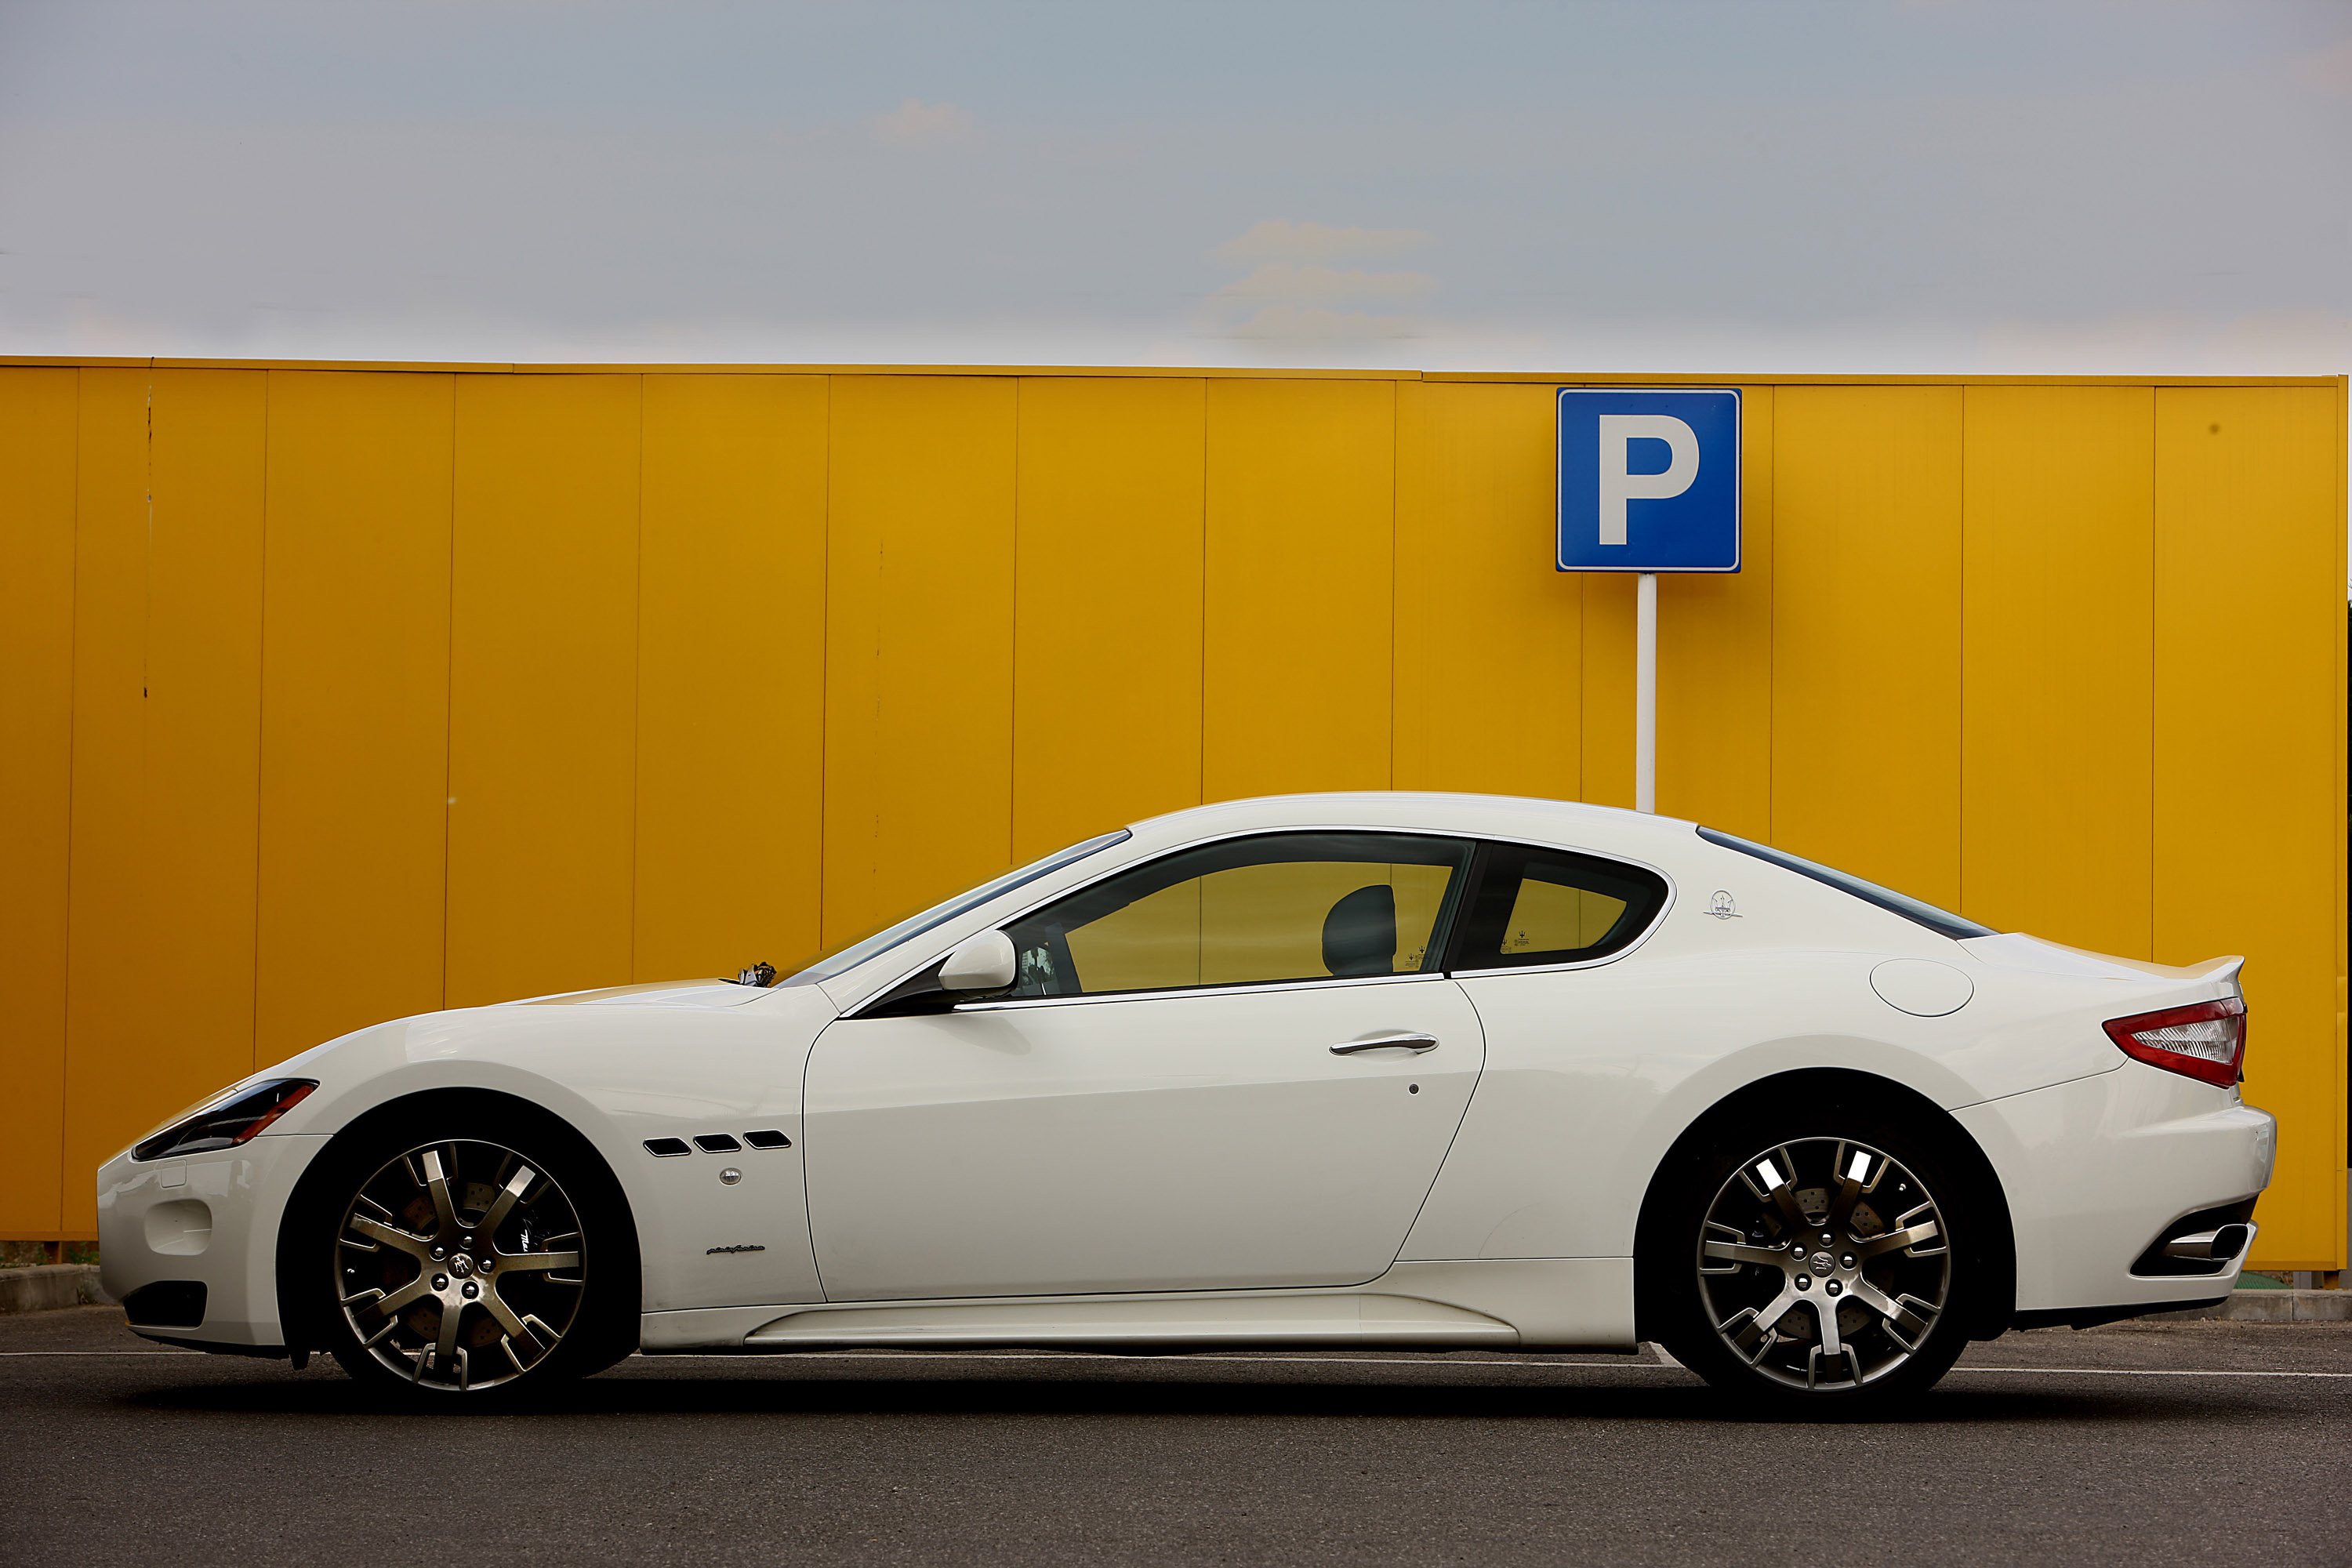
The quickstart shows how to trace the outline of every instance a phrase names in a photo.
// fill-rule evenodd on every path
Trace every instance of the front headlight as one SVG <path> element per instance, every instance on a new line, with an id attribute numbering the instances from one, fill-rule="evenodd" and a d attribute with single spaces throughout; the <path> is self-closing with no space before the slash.
<path id="1" fill-rule="evenodd" d="M 140 1142 L 131 1151 L 133 1160 L 143 1161 L 209 1152 L 239 1145 L 259 1133 L 318 1087 L 316 1080 L 290 1079 L 267 1080 L 206 1104 Z"/>

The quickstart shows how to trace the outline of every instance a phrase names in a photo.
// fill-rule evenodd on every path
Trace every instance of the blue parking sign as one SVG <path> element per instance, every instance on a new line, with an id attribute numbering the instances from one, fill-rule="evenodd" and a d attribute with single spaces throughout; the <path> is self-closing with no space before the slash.
<path id="1" fill-rule="evenodd" d="M 1740 563 L 1740 405 L 1737 389 L 1563 387 L 1558 400 L 1558 570 L 1575 571 L 1737 573 Z"/>

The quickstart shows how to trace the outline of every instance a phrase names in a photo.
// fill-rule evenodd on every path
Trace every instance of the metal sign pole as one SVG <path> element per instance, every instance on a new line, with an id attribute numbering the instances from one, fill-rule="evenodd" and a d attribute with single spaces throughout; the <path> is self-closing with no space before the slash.
<path id="1" fill-rule="evenodd" d="M 1638 578 L 1633 806 L 1640 813 L 1656 813 L 1657 651 L 1658 574 L 1662 573 L 1737 573 L 1740 567 L 1740 395 L 1736 388 L 1561 386 L 1557 393 L 1557 570 L 1627 573 Z"/>
<path id="2" fill-rule="evenodd" d="M 1655 813 L 1655 766 L 1657 660 L 1657 574 L 1642 572 L 1637 578 L 1634 784 L 1634 808 L 1641 813 Z"/>

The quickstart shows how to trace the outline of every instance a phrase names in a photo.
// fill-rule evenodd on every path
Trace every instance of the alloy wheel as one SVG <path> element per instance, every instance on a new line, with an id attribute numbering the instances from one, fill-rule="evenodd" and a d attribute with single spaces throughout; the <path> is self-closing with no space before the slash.
<path id="1" fill-rule="evenodd" d="M 511 1148 L 478 1140 L 422 1145 L 388 1161 L 361 1185 L 341 1216 L 334 1258 L 337 1302 L 361 1350 L 386 1369 L 420 1386 L 460 1392 L 493 1387 L 524 1374 L 555 1350 L 577 1318 L 586 1282 L 581 1218 L 558 1183 Z"/>
<path id="2" fill-rule="evenodd" d="M 1738 1360 L 1768 1380 L 1808 1391 L 1853 1390 L 1885 1377 L 1916 1356 L 1946 1309 L 1952 1281 L 1948 1229 L 1935 1197 L 1915 1173 L 1880 1150 L 1843 1139 L 1812 1138 L 1775 1145 L 1750 1157 L 1723 1183 L 1706 1214 L 1696 1262 L 1701 1300 L 1718 1336 Z"/>

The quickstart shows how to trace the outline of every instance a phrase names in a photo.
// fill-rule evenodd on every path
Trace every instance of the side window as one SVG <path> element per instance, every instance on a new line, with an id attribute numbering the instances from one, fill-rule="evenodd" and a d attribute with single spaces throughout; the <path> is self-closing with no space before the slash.
<path id="1" fill-rule="evenodd" d="M 1446 921 L 1470 851 L 1467 841 L 1367 833 L 1277 834 L 1225 841 L 1179 853 L 1097 884 L 1006 928 L 1020 956 L 1021 974 L 1013 996 L 1075 995 L 1405 973 L 1436 970 L 1442 959 Z"/>
<path id="2" fill-rule="evenodd" d="M 1666 887 L 1656 875 L 1622 863 L 1567 852 L 1497 844 L 1486 847 L 1474 906 L 1465 919 L 1454 965 L 1458 971 L 1569 963 L 1603 957 L 1626 946 L 1647 927 L 1665 901 Z"/>

